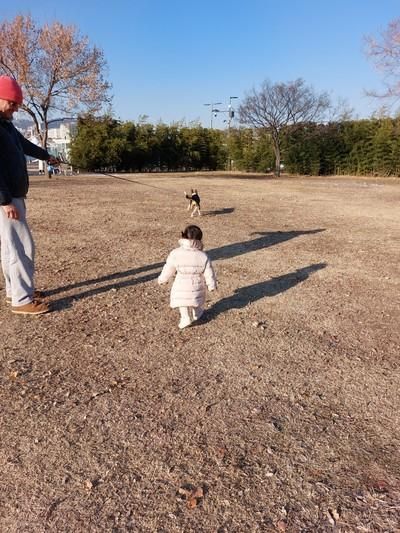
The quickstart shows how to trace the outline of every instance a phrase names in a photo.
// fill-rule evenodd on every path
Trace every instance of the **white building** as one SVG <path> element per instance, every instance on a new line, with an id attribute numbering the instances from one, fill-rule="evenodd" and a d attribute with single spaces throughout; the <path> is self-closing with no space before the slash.
<path id="1" fill-rule="evenodd" d="M 70 146 L 72 138 L 76 130 L 76 120 L 72 119 L 60 119 L 58 120 L 52 120 L 49 125 L 47 144 L 47 150 L 53 155 L 64 161 L 69 161 Z M 41 144 L 37 136 L 34 132 L 34 128 L 32 126 L 27 129 L 21 131 L 30 141 L 38 145 Z M 43 161 L 38 161 L 38 167 L 39 173 L 44 172 L 45 164 Z"/>
<path id="2" fill-rule="evenodd" d="M 69 149 L 72 138 L 76 130 L 76 120 L 72 119 L 58 119 L 50 122 L 48 131 L 47 148 L 51 154 L 68 160 L 69 154 Z M 20 129 L 21 133 L 25 136 L 32 142 L 40 146 L 40 142 L 34 131 L 33 125 L 25 129 Z"/>
<path id="3" fill-rule="evenodd" d="M 69 159 L 69 149 L 72 138 L 76 130 L 76 121 L 71 119 L 54 122 L 50 125 L 48 132 L 48 137 L 47 148 L 49 152 L 56 156 L 68 161 Z"/>

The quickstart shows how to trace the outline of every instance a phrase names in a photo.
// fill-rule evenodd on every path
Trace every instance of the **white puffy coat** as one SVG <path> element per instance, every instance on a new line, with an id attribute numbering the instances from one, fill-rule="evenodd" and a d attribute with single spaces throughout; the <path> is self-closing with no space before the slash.
<path id="1" fill-rule="evenodd" d="M 206 253 L 202 251 L 202 244 L 200 241 L 185 239 L 180 239 L 179 242 L 180 247 L 175 249 L 170 253 L 158 279 L 158 283 L 161 284 L 168 282 L 176 273 L 176 276 L 171 290 L 170 305 L 172 308 L 183 307 L 203 307 L 205 303 L 206 293 L 206 287 L 210 290 L 216 289 L 216 277 L 210 260 Z"/>

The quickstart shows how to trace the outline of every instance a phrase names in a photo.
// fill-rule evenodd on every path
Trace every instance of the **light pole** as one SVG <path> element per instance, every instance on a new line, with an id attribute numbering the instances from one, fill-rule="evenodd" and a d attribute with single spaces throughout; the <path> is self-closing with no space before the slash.
<path id="1" fill-rule="evenodd" d="M 236 99 L 240 98 L 236 96 L 231 96 L 229 97 L 228 116 L 228 170 L 231 171 L 232 169 L 232 161 L 230 151 L 230 140 L 231 122 L 234 117 L 234 111 L 232 107 L 232 99 Z"/>
<path id="2" fill-rule="evenodd" d="M 203 105 L 207 106 L 211 106 L 211 116 L 210 127 L 212 130 L 213 126 L 213 113 L 215 112 L 219 112 L 219 110 L 215 109 L 214 106 L 218 105 L 222 105 L 222 102 L 218 102 L 214 103 L 215 102 L 211 103 L 206 103 Z"/>
<path id="3" fill-rule="evenodd" d="M 230 130 L 231 122 L 234 116 L 234 111 L 232 107 L 232 101 L 233 99 L 237 99 L 240 97 L 235 96 L 231 96 L 229 97 L 228 116 L 228 131 Z"/>

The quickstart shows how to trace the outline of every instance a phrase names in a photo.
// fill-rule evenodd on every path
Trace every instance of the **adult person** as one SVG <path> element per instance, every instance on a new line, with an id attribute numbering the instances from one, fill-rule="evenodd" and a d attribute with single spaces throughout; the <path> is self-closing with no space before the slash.
<path id="1" fill-rule="evenodd" d="M 11 311 L 18 314 L 35 315 L 46 313 L 50 310 L 49 305 L 37 299 L 40 294 L 34 290 L 34 257 L 35 249 L 33 240 L 26 217 L 25 199 L 28 192 L 29 184 L 28 172 L 25 155 L 42 160 L 47 161 L 51 164 L 58 164 L 58 160 L 50 155 L 46 150 L 28 141 L 15 127 L 12 122 L 13 116 L 23 101 L 23 96 L 21 88 L 15 79 L 8 76 L 0 76 L 0 226 L 1 260 L 6 288 L 6 299 L 11 305 Z"/>

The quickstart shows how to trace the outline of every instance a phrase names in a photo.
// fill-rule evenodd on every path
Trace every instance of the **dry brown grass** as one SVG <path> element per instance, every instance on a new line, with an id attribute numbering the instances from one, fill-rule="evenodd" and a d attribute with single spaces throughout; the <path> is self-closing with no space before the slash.
<path id="1" fill-rule="evenodd" d="M 0 530 L 4 533 L 59 532 L 188 532 L 327 531 L 350 532 L 399 531 L 400 501 L 399 406 L 399 284 L 400 184 L 397 180 L 341 178 L 273 179 L 239 175 L 123 175 L 135 183 L 98 176 L 33 178 L 28 208 L 37 246 L 37 287 L 47 287 L 55 312 L 35 318 L 12 315 L 3 299 L 0 304 L 1 360 Z M 207 315 L 200 325 L 179 333 L 177 312 L 168 308 L 169 292 L 155 283 L 164 260 L 188 222 L 183 190 L 199 188 L 204 216 L 199 220 L 220 281 L 219 290 L 209 298 Z"/>

